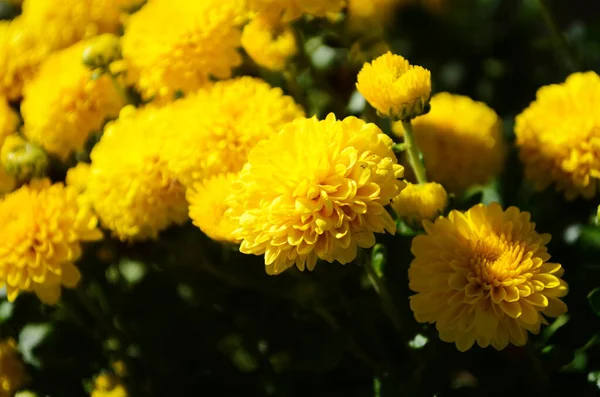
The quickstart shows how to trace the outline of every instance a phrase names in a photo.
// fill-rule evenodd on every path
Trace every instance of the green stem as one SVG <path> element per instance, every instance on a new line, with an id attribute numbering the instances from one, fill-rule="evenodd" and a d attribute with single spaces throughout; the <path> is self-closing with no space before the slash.
<path id="1" fill-rule="evenodd" d="M 546 25 L 552 36 L 553 43 L 557 53 L 557 55 L 560 60 L 565 62 L 567 68 L 572 72 L 577 71 L 577 62 L 573 53 L 567 41 L 565 36 L 558 27 L 548 5 L 545 0 L 537 0 L 540 13 Z"/>
<path id="2" fill-rule="evenodd" d="M 373 266 L 369 255 L 365 256 L 364 264 L 368 277 L 374 289 L 381 299 L 384 310 L 398 332 L 402 331 L 402 322 L 398 311 L 390 293 L 382 279 L 378 275 L 376 270 Z"/>
<path id="3" fill-rule="evenodd" d="M 422 155 L 416 143 L 413 128 L 410 120 L 405 121 L 401 121 L 404 129 L 405 148 L 408 155 L 408 159 L 417 179 L 418 183 L 422 184 L 427 182 L 426 172 L 424 164 L 422 159 Z"/>

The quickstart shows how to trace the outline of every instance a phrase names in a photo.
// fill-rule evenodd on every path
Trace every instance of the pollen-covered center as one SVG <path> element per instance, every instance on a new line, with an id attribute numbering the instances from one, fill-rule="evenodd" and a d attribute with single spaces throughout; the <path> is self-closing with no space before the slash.
<path id="1" fill-rule="evenodd" d="M 522 269 L 521 264 L 523 258 L 524 248 L 521 244 L 507 241 L 495 235 L 491 235 L 482 240 L 478 240 L 473 247 L 473 252 L 469 259 L 470 270 L 467 276 L 470 282 L 475 282 L 487 290 L 495 287 L 513 285 L 516 280 L 521 274 Z"/>

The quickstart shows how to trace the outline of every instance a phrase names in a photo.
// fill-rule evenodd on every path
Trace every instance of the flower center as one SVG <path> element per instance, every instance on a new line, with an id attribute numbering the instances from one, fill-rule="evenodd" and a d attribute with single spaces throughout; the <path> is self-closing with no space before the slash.
<path id="1" fill-rule="evenodd" d="M 474 281 L 488 289 L 492 287 L 501 285 L 505 281 L 513 279 L 520 274 L 518 267 L 520 265 L 524 249 L 521 245 L 508 242 L 496 236 L 491 236 L 484 240 L 476 243 L 469 261 L 471 269 L 468 274 L 468 279 Z"/>

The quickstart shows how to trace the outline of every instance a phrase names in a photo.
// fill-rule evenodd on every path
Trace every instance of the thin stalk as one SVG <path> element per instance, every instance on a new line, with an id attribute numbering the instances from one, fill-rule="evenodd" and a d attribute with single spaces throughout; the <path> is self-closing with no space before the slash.
<path id="1" fill-rule="evenodd" d="M 408 155 L 408 159 L 417 179 L 418 183 L 422 184 L 427 183 L 427 179 L 425 167 L 422 159 L 422 155 L 416 143 L 413 128 L 410 120 L 405 121 L 401 121 L 404 128 L 405 148 Z"/>
<path id="2" fill-rule="evenodd" d="M 364 266 L 370 281 L 375 291 L 380 296 L 384 310 L 398 332 L 402 331 L 402 322 L 398 311 L 390 293 L 382 279 L 378 275 L 372 264 L 370 257 L 366 254 L 364 261 Z"/>
<path id="3" fill-rule="evenodd" d="M 537 0 L 540 13 L 546 25 L 552 36 L 553 44 L 557 53 L 557 55 L 560 60 L 565 62 L 567 68 L 572 72 L 577 71 L 577 62 L 573 53 L 567 41 L 565 36 L 558 27 L 546 0 Z"/>

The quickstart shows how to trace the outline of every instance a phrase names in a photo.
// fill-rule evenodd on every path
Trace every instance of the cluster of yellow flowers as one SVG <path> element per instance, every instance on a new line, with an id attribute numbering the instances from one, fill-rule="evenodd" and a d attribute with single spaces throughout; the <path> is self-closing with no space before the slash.
<path id="1" fill-rule="evenodd" d="M 399 162 L 395 152 L 399 146 L 375 124 L 353 117 L 306 117 L 305 110 L 281 90 L 256 77 L 238 76 L 234 69 L 243 63 L 240 47 L 260 66 L 276 71 L 284 71 L 299 46 L 291 23 L 305 15 L 323 17 L 344 10 L 344 0 L 152 0 L 126 19 L 122 10 L 139 2 L 131 0 L 69 0 L 57 7 L 44 0 L 24 0 L 22 17 L 0 25 L 0 137 L 2 164 L 0 178 L 0 280 L 12 302 L 20 292 L 33 292 L 46 304 L 56 304 L 62 287 L 74 288 L 82 277 L 75 263 L 81 255 L 83 243 L 102 239 L 99 225 L 120 240 L 129 242 L 157 238 L 161 231 L 190 220 L 213 240 L 240 245 L 241 253 L 263 255 L 267 274 L 279 274 L 290 268 L 313 270 L 318 261 L 349 263 L 356 259 L 358 250 L 375 246 L 375 233 L 396 233 L 398 219 L 426 232 L 412 240 L 413 261 L 409 271 L 412 309 L 418 322 L 435 323 L 442 339 L 465 351 L 475 344 L 503 349 L 507 344 L 524 345 L 528 331 L 538 333 L 542 323 L 567 311 L 560 298 L 568 292 L 561 265 L 549 261 L 546 246 L 551 236 L 537 233 L 528 213 L 513 207 L 503 210 L 499 204 L 477 205 L 463 213 L 454 210 L 444 217 L 451 193 L 460 194 L 470 187 L 487 183 L 502 172 L 508 150 L 500 117 L 484 103 L 449 93 L 432 94 L 430 71 L 390 52 L 365 65 L 357 77 L 357 89 L 381 116 L 393 119 L 395 136 L 404 140 L 404 153 Z M 600 176 L 600 76 L 591 72 L 571 75 L 564 84 L 541 88 L 537 100 L 517 118 L 515 133 L 528 178 L 540 189 L 553 183 L 569 197 L 595 197 Z M 32 177 L 42 172 L 48 156 L 70 166 L 65 184 Z M 124 387 L 103 376 L 97 378 L 95 395 L 125 396 Z M 100 138 L 89 154 L 90 162 L 74 164 L 92 137 Z M 349 1 L 351 19 L 371 12 Z M 132 106 L 125 84 L 146 103 Z M 7 102 L 21 97 L 20 116 L 14 109 Z M 97 35 L 117 32 L 125 20 L 123 37 Z"/>

